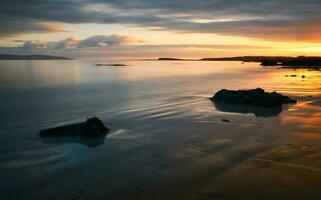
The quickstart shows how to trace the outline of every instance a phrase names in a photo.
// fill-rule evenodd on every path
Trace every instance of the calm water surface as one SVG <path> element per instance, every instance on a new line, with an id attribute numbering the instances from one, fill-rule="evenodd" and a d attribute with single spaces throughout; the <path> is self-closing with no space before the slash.
<path id="1" fill-rule="evenodd" d="M 227 62 L 135 61 L 117 61 L 129 65 L 125 67 L 97 67 L 94 62 L 86 61 L 0 61 L 0 199 L 200 199 L 320 199 L 321 182 L 321 71 L 264 68 L 254 63 Z M 299 104 L 286 106 L 278 110 L 254 110 L 250 108 L 240 109 L 223 105 L 214 105 L 208 98 L 221 88 L 236 89 L 255 88 L 261 87 L 269 91 L 277 91 L 297 99 Z M 112 131 L 105 139 L 96 143 L 68 139 L 62 140 L 45 140 L 37 135 L 41 129 L 81 121 L 93 116 L 99 117 Z M 229 119 L 230 123 L 223 122 L 222 119 Z"/>

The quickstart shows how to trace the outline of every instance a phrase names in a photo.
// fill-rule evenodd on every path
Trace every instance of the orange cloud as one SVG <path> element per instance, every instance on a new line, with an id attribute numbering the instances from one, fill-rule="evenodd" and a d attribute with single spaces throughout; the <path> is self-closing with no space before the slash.
<path id="1" fill-rule="evenodd" d="M 66 32 L 66 30 L 65 30 L 63 25 L 57 23 L 43 22 L 37 22 L 35 23 L 40 29 L 49 31 L 50 32 Z"/>

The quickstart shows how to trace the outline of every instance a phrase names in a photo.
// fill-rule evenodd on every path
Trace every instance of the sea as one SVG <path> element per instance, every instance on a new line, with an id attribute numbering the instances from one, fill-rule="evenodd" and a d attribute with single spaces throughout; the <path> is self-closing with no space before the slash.
<path id="1" fill-rule="evenodd" d="M 104 63 L 119 63 L 127 66 L 96 66 L 97 62 L 82 60 L 20 61 L 0 61 L 0 199 L 48 200 L 75 199 L 154 199 L 238 199 L 294 199 L 315 200 L 320 199 L 321 177 L 321 70 L 299 69 L 260 66 L 259 63 L 206 61 L 103 60 Z M 269 92 L 274 91 L 298 100 L 297 103 L 275 108 L 256 108 L 244 106 L 223 105 L 214 103 L 209 99 L 220 89 L 251 89 L 259 87 Z M 75 138 L 44 138 L 39 136 L 39 132 L 44 129 L 80 122 L 96 115 L 110 130 L 109 134 L 98 141 Z"/>

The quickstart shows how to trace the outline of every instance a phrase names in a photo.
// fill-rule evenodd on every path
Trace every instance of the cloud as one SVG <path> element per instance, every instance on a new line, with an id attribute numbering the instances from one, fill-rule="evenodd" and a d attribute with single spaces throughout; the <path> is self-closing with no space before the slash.
<path id="1" fill-rule="evenodd" d="M 234 56 L 239 55 L 240 51 L 245 52 L 250 55 L 250 51 L 257 53 L 259 51 L 264 51 L 270 48 L 269 47 L 246 45 L 215 45 L 193 44 L 161 45 L 150 45 L 142 43 L 119 43 L 118 45 L 112 44 L 107 46 L 94 43 L 98 46 L 88 45 L 86 47 L 77 45 L 88 39 L 81 40 L 74 38 L 66 38 L 68 39 L 53 42 L 39 41 L 30 41 L 18 40 L 19 43 L 24 43 L 18 47 L 0 47 L 0 54 L 4 53 L 5 54 L 37 54 L 65 56 L 77 59 L 100 59 L 113 58 L 111 59 L 120 58 L 145 58 L 168 57 L 173 57 L 171 56 L 180 57 L 199 58 L 209 56 Z M 126 38 L 125 41 L 129 39 L 125 37 L 119 37 L 122 38 Z M 97 38 L 95 36 L 88 38 Z M 133 41 L 132 37 L 129 41 Z"/>
<path id="2" fill-rule="evenodd" d="M 74 48 L 79 44 L 80 40 L 74 37 L 71 37 L 69 38 L 55 42 L 51 42 L 51 45 L 47 46 L 52 48 L 55 49 L 65 49 Z"/>
<path id="3" fill-rule="evenodd" d="M 13 40 L 16 42 L 23 43 L 21 47 L 21 48 L 26 49 L 40 49 L 38 48 L 47 49 L 63 49 L 86 48 L 98 48 L 112 46 L 117 46 L 136 43 L 143 43 L 143 41 L 141 40 L 136 39 L 132 37 L 121 35 L 117 35 L 113 34 L 115 35 L 98 35 L 89 37 L 81 40 L 74 37 L 71 37 L 63 40 L 51 42 L 47 41 L 31 40 L 27 41 L 21 40 Z"/>
<path id="4" fill-rule="evenodd" d="M 129 43 L 140 41 L 133 38 L 127 36 L 115 35 L 108 35 L 110 36 L 102 35 L 96 35 L 98 36 L 93 36 L 88 38 L 81 41 L 76 46 L 80 48 L 93 47 L 113 46 Z"/>
<path id="5" fill-rule="evenodd" d="M 22 48 L 27 49 L 42 48 L 48 48 L 49 44 L 50 43 L 46 42 L 35 40 L 37 41 L 28 41 L 24 42 L 24 45 L 23 43 Z"/>
<path id="6" fill-rule="evenodd" d="M 251 38 L 256 38 L 269 40 L 292 41 L 302 41 L 317 42 L 321 42 L 321 37 L 319 33 L 321 32 L 321 26 L 319 21 L 310 20 L 309 24 L 302 20 L 294 22 L 291 20 L 262 19 L 261 19 L 246 19 L 242 20 L 232 20 L 220 22 L 194 23 L 196 22 L 173 22 L 162 25 L 161 24 L 159 29 L 174 29 L 181 32 L 206 33 L 215 33 L 225 35 L 239 36 L 243 36 Z"/>
<path id="7" fill-rule="evenodd" d="M 284 40 L 321 41 L 319 34 L 321 25 L 321 5 L 320 0 L 280 0 L 276 1 L 258 0 L 205 0 L 201 1 L 187 0 L 130 0 L 126 1 L 112 0 L 107 1 L 101 0 L 83 0 L 79 1 L 73 0 L 49 0 L 45 1 L 39 0 L 29 0 L 28 2 L 21 0 L 4 0 L 3 5 L 0 9 L 0 37 L 32 32 L 50 32 L 63 31 L 63 27 L 52 27 L 61 23 L 86 23 L 119 24 L 131 25 L 153 29 L 163 29 L 175 31 L 215 33 L 225 35 L 236 35 L 254 38 L 277 40 Z M 87 44 L 97 45 L 91 41 Z"/>
<path id="8" fill-rule="evenodd" d="M 3 21 L 6 19 L 1 19 L 0 22 L 0 38 L 9 37 L 11 37 L 19 34 L 32 33 L 41 33 L 60 32 L 64 32 L 66 31 L 63 26 L 58 23 L 41 22 L 33 20 L 19 19 L 20 18 L 12 20 L 7 21 Z M 0 16 L 1 18 L 1 13 Z"/>

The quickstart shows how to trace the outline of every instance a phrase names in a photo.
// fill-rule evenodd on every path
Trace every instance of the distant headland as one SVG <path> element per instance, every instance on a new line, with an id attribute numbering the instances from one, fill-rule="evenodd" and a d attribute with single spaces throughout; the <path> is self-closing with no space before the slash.
<path id="1" fill-rule="evenodd" d="M 231 61 L 252 62 L 257 62 L 261 63 L 262 66 L 280 66 L 284 67 L 288 66 L 299 67 L 311 67 L 320 68 L 321 66 L 321 57 L 303 56 L 294 57 L 276 56 L 240 56 L 238 57 L 229 57 L 209 58 L 195 59 L 192 61 Z M 186 61 L 190 61 L 193 59 L 189 59 L 167 58 L 158 58 L 157 60 L 161 61 L 165 60 L 169 60 L 175 61 L 173 60 Z"/>
<path id="2" fill-rule="evenodd" d="M 46 55 L 22 55 L 4 54 L 0 54 L 0 60 L 73 60 L 72 58 L 56 56 Z"/>
<path id="3" fill-rule="evenodd" d="M 260 62 L 262 66 L 276 66 L 289 67 L 308 68 L 312 67 L 318 70 L 321 66 L 321 57 L 312 57 L 300 56 L 296 57 L 268 56 L 245 56 L 243 57 L 237 57 L 217 58 L 204 58 L 200 60 L 205 61 L 232 61 L 253 62 Z"/>

